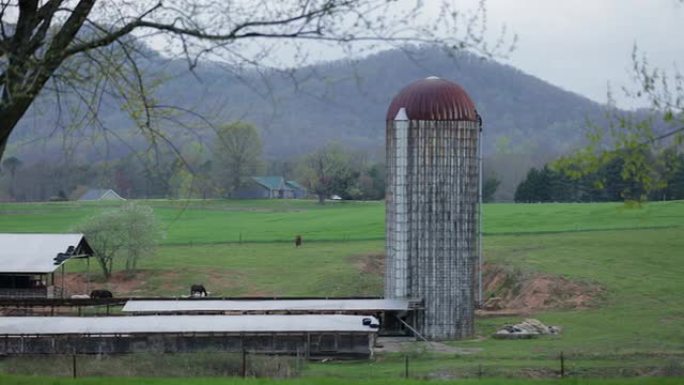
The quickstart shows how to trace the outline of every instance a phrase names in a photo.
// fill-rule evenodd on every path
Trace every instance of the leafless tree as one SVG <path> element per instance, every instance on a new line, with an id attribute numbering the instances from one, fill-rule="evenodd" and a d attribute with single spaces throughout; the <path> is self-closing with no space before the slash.
<path id="1" fill-rule="evenodd" d="M 128 112 L 151 143 L 168 140 L 154 121 L 172 119 L 169 108 L 153 98 L 148 90 L 156 85 L 155 77 L 138 64 L 145 51 L 144 45 L 150 43 L 166 55 L 185 58 L 191 70 L 202 58 L 219 60 L 236 67 L 257 67 L 276 62 L 285 42 L 291 45 L 295 58 L 303 59 L 304 51 L 297 50 L 298 44 L 314 41 L 318 44 L 339 46 L 345 49 L 372 49 L 379 44 L 401 45 L 415 43 L 438 44 L 450 49 L 472 49 L 489 54 L 500 47 L 486 45 L 485 30 L 486 15 L 484 4 L 468 15 L 453 8 L 450 1 L 445 1 L 434 15 L 428 17 L 420 0 L 412 4 L 388 0 L 117 0 L 2 0 L 0 8 L 0 158 L 4 152 L 9 137 L 21 119 L 40 96 L 59 106 L 67 96 L 78 98 L 81 107 L 61 110 L 71 115 L 70 125 L 99 126 L 98 111 L 104 95 L 118 95 L 121 107 Z"/>

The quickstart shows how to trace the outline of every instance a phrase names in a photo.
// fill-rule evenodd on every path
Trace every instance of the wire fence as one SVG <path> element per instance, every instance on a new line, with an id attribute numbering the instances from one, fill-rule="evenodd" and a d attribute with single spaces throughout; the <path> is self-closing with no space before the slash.
<path id="1" fill-rule="evenodd" d="M 245 351 L 241 353 L 212 352 L 167 354 L 137 353 L 114 355 L 31 355 L 0 358 L 0 371 L 10 374 L 64 377 L 253 377 L 280 379 L 293 378 L 302 376 L 359 379 L 399 379 L 522 378 L 576 378 L 654 376 L 663 377 L 684 377 L 684 356 L 676 355 L 656 359 L 646 357 L 590 359 L 565 355 L 561 352 L 555 357 L 523 360 L 512 357 L 501 357 L 479 361 L 475 357 L 453 356 L 422 356 L 413 354 L 380 356 L 373 360 L 354 361 L 334 359 L 320 359 L 314 362 L 307 361 L 303 355 L 291 356 L 256 354 Z"/>
<path id="2" fill-rule="evenodd" d="M 289 378 L 297 376 L 304 366 L 304 356 L 257 355 L 246 351 L 241 353 L 214 352 L 161 354 L 149 353 L 135 353 L 112 355 L 26 355 L 0 358 L 0 367 L 3 372 L 9 374 L 50 376 L 61 377 L 225 377 L 252 377 Z"/>

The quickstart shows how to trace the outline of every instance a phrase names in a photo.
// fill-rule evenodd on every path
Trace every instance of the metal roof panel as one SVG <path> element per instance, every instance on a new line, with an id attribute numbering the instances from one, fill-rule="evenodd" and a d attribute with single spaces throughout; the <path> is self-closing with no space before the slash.
<path id="1" fill-rule="evenodd" d="M 409 309 L 409 301 L 400 299 L 318 299 L 296 300 L 216 300 L 185 299 L 181 300 L 128 300 L 123 309 L 124 312 L 148 313 L 181 312 L 192 312 L 213 311 L 220 312 L 273 311 L 380 311 L 384 310 L 395 311 L 404 311 Z"/>
<path id="2" fill-rule="evenodd" d="M 363 324 L 363 318 L 371 318 L 375 325 L 378 321 L 374 317 L 368 316 L 332 315 L 262 315 L 216 316 L 183 315 L 175 316 L 162 316 L 94 317 L 0 317 L 0 335 L 83 334 L 122 334 L 181 333 L 259 333 L 282 332 L 378 332 L 375 328 Z"/>
<path id="3" fill-rule="evenodd" d="M 55 258 L 60 253 L 66 253 L 68 248 L 72 245 L 75 249 L 85 241 L 83 234 L 22 234 L 0 233 L 0 273 L 50 273 L 57 269 L 62 263 L 55 264 Z M 90 252 L 90 246 L 86 247 Z"/>

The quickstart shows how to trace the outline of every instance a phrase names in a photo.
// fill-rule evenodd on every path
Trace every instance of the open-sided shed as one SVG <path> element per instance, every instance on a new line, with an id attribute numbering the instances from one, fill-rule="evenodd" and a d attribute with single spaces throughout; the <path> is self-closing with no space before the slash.
<path id="1" fill-rule="evenodd" d="M 55 281 L 55 271 L 61 267 L 68 260 L 75 258 L 87 258 L 93 255 L 93 251 L 82 234 L 21 234 L 1 233 L 0 238 L 0 298 L 51 298 L 63 296 L 63 285 Z"/>
<path id="2" fill-rule="evenodd" d="M 417 300 L 403 299 L 364 298 L 276 298 L 272 299 L 264 298 L 240 299 L 194 299 L 190 298 L 180 299 L 130 299 L 121 310 L 125 313 L 137 315 L 179 315 L 200 314 L 207 315 L 212 314 L 235 315 L 258 314 L 313 314 L 317 315 L 332 314 L 361 315 L 372 315 L 380 321 L 380 335 L 402 335 L 407 334 L 415 316 L 415 311 L 421 308 L 422 304 Z"/>
<path id="3" fill-rule="evenodd" d="M 105 354 L 147 352 L 172 353 L 199 351 L 215 351 L 278 354 L 301 354 L 308 357 L 321 356 L 372 356 L 379 321 L 371 316 L 328 315 L 263 315 L 213 316 L 178 316 L 100 317 L 0 317 L 0 354 Z"/>

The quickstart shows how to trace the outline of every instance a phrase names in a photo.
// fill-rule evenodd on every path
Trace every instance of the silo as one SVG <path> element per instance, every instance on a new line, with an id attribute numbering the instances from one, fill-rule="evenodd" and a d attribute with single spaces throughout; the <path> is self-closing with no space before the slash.
<path id="1" fill-rule="evenodd" d="M 480 148 L 481 121 L 469 96 L 458 84 L 435 77 L 430 77 L 415 82 L 402 89 L 392 101 L 387 113 L 386 139 L 387 175 L 386 210 L 386 270 L 385 297 L 390 298 L 422 299 L 425 310 L 417 312 L 414 327 L 424 337 L 430 339 L 459 339 L 473 335 L 473 321 L 478 269 L 479 236 Z"/>

